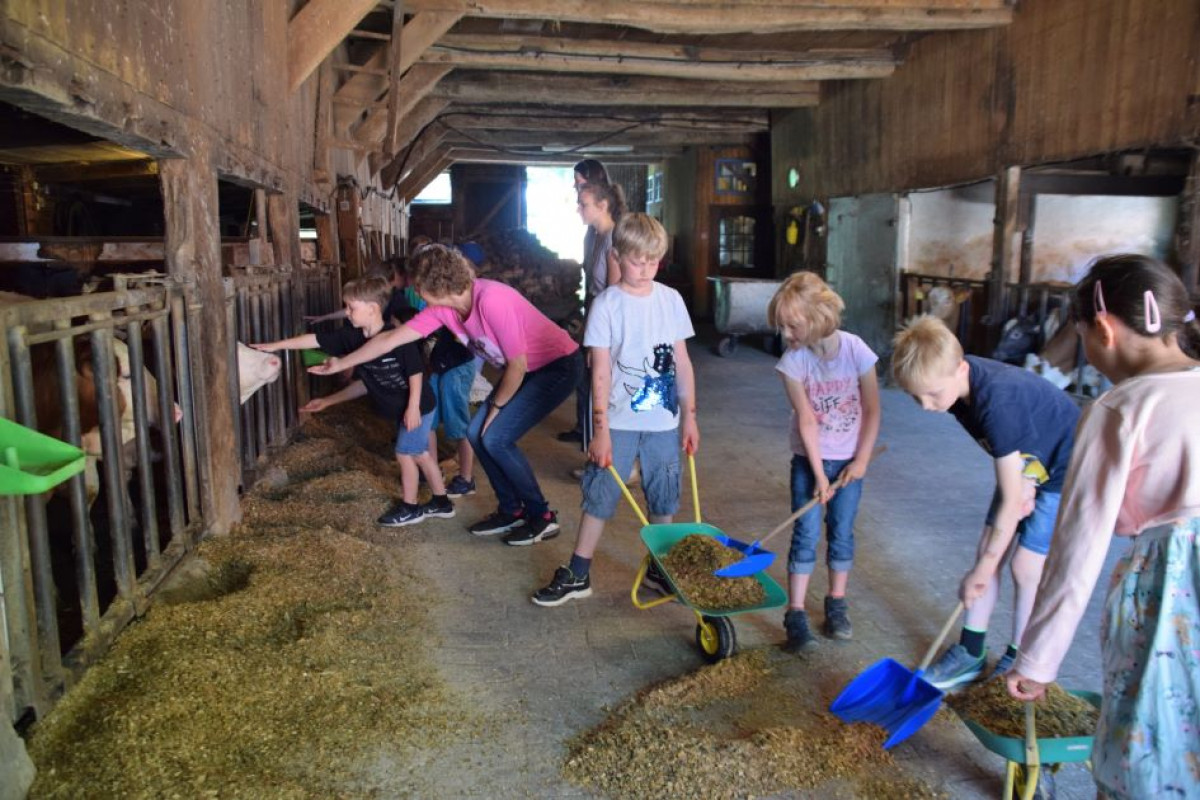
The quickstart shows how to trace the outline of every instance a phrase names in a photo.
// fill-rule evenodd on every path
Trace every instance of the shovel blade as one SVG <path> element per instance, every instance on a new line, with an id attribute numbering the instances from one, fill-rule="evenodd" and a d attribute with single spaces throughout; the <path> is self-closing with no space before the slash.
<path id="1" fill-rule="evenodd" d="M 830 707 L 830 711 L 845 722 L 866 722 L 886 729 L 890 735 L 883 745 L 887 749 L 905 740 L 923 726 L 936 712 L 945 693 L 923 678 L 921 671 L 914 672 L 890 658 L 884 658 L 868 668 L 846 686 Z"/>
<path id="2" fill-rule="evenodd" d="M 758 547 L 757 543 L 746 543 L 724 535 L 713 536 L 724 545 L 743 553 L 745 557 L 739 561 L 714 571 L 714 575 L 718 577 L 732 578 L 750 576 L 766 570 L 773 562 L 776 555 L 772 552 Z"/>

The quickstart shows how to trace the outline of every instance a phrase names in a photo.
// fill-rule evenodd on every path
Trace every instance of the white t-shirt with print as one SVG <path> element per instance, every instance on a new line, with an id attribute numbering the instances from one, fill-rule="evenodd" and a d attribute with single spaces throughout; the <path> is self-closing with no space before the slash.
<path id="1" fill-rule="evenodd" d="M 873 368 L 878 358 L 859 336 L 838 330 L 839 345 L 837 352 L 832 358 L 824 359 L 808 348 L 789 349 L 779 360 L 775 368 L 789 378 L 803 384 L 818 424 L 821 457 L 825 460 L 843 460 L 853 458 L 856 452 L 863 414 L 859 377 Z M 800 456 L 806 453 L 800 436 L 798 416 L 793 408 L 790 423 L 790 436 L 792 451 Z"/>
<path id="2" fill-rule="evenodd" d="M 648 296 L 634 296 L 617 285 L 609 287 L 596 298 L 589 312 L 584 346 L 606 348 L 610 351 L 612 382 L 608 410 L 610 428 L 617 430 L 638 431 L 665 431 L 678 427 L 679 408 L 673 343 L 695 336 L 693 326 L 682 298 L 676 290 L 656 282 Z"/>

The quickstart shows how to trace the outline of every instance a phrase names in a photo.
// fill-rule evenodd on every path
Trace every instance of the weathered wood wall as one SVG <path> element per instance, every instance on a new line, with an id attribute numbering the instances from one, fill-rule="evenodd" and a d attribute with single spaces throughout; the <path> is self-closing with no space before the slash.
<path id="1" fill-rule="evenodd" d="M 882 81 L 838 81 L 824 84 L 820 106 L 780 114 L 773 126 L 775 203 L 791 203 L 797 198 L 842 196 L 940 186 L 991 177 L 1005 164 L 1035 165 L 1125 149 L 1184 145 L 1200 139 L 1200 56 L 1200 3 L 1190 0 L 1024 0 L 1017 6 L 1013 24 L 1005 29 L 957 32 L 915 40 L 894 76 Z M 785 175 L 793 165 L 800 168 L 801 184 L 789 192 Z"/>

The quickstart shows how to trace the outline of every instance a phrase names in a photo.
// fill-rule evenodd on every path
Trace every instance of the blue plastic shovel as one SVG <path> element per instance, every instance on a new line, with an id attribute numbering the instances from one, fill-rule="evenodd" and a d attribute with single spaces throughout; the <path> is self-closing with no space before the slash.
<path id="1" fill-rule="evenodd" d="M 888 749 L 905 740 L 923 726 L 936 712 L 945 693 L 921 677 L 964 608 L 961 600 L 914 672 L 890 658 L 882 659 L 869 667 L 847 685 L 830 706 L 830 710 L 844 722 L 865 722 L 885 728 L 890 734 L 883 746 Z"/>

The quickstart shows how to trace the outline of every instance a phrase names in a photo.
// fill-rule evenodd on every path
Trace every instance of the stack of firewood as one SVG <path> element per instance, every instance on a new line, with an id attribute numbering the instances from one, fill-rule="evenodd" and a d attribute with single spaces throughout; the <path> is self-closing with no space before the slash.
<path id="1" fill-rule="evenodd" d="M 484 234 L 475 240 L 484 250 L 485 256 L 477 271 L 479 276 L 505 283 L 517 289 L 540 310 L 555 321 L 563 322 L 575 313 L 581 303 L 579 296 L 582 279 L 582 267 L 577 261 L 558 258 L 556 254 L 544 247 L 534 235 L 521 228 Z"/>

